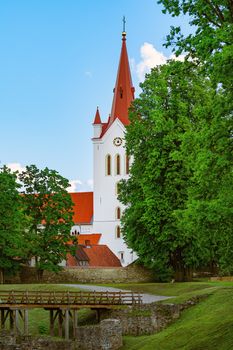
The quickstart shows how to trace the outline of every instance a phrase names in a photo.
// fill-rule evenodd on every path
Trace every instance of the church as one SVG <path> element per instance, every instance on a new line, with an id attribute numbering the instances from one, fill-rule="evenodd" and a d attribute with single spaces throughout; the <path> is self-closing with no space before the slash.
<path id="1" fill-rule="evenodd" d="M 74 216 L 73 220 L 75 224 L 72 229 L 72 235 L 77 235 L 78 243 L 81 247 L 81 251 L 77 251 L 76 257 L 79 265 L 85 265 L 85 261 L 89 261 L 93 260 L 93 254 L 97 255 L 102 254 L 102 260 L 106 260 L 101 266 L 127 266 L 136 259 L 136 255 L 132 250 L 128 248 L 122 236 L 120 220 L 124 207 L 118 199 L 118 184 L 121 179 L 127 179 L 129 176 L 130 160 L 126 153 L 124 136 L 126 131 L 126 127 L 129 123 L 128 114 L 128 109 L 134 98 L 134 88 L 132 82 L 126 43 L 126 32 L 122 31 L 122 43 L 119 63 L 115 86 L 113 90 L 113 96 L 111 112 L 106 122 L 101 121 L 99 109 L 97 108 L 93 123 L 93 181 L 94 183 L 93 192 L 83 192 L 71 193 L 71 197 L 74 204 Z M 68 258 L 68 265 L 73 266 L 77 263 Z"/>

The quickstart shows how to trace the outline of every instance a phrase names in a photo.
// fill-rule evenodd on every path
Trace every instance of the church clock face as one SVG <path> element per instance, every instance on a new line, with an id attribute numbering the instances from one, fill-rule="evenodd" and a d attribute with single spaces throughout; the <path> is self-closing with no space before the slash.
<path id="1" fill-rule="evenodd" d="M 114 137 L 113 144 L 116 146 L 120 146 L 122 143 L 122 139 L 120 137 L 116 137 L 115 139 Z"/>

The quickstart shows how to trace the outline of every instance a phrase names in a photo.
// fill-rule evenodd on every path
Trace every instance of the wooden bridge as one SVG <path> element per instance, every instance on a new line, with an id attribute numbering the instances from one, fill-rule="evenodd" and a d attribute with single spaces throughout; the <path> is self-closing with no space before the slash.
<path id="1" fill-rule="evenodd" d="M 28 317 L 28 310 L 36 308 L 42 308 L 49 311 L 50 315 L 50 335 L 54 336 L 54 328 L 56 320 L 58 321 L 58 334 L 61 338 L 63 335 L 63 327 L 65 332 L 65 338 L 69 340 L 69 333 L 70 319 L 72 322 L 73 334 L 75 337 L 78 316 L 77 311 L 82 308 L 90 308 L 96 310 L 98 319 L 99 320 L 101 310 L 118 308 L 122 306 L 131 305 L 138 305 L 142 304 L 142 297 L 140 293 L 126 292 L 88 292 L 84 291 L 74 292 L 69 291 L 65 292 L 55 291 L 51 292 L 43 291 L 4 291 L 0 293 L 0 302 L 1 320 L 0 318 L 1 329 L 5 329 L 8 324 L 11 330 L 14 330 L 15 334 L 20 333 L 19 322 L 19 318 L 21 318 L 23 322 L 23 334 L 27 336 L 28 334 L 28 326 L 29 322 Z"/>

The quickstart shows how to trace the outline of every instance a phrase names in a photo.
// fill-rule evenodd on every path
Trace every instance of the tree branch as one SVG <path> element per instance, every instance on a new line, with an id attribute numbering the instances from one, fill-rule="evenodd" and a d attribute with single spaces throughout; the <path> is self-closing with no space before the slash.
<path id="1" fill-rule="evenodd" d="M 209 0 L 204 0 L 212 9 L 219 19 L 222 24 L 225 20 L 225 19 L 221 11 L 217 5 L 214 6 L 212 2 Z"/>
<path id="2" fill-rule="evenodd" d="M 204 15 L 209 22 L 218 27 L 221 28 L 221 25 L 216 22 L 209 17 L 205 12 L 201 13 Z"/>

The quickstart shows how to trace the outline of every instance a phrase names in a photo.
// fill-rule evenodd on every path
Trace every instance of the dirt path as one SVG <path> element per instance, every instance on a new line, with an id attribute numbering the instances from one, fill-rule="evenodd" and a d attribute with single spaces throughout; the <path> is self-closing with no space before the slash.
<path id="1" fill-rule="evenodd" d="M 72 287 L 85 290 L 92 291 L 96 291 L 103 292 L 110 291 L 114 292 L 125 291 L 132 292 L 129 290 L 122 290 L 117 288 L 100 286 L 90 285 L 84 284 L 86 285 L 78 284 L 63 284 L 63 286 Z M 142 294 L 142 299 L 144 304 L 146 304 L 163 300 L 171 298 L 171 297 L 156 295 L 140 293 Z"/>

